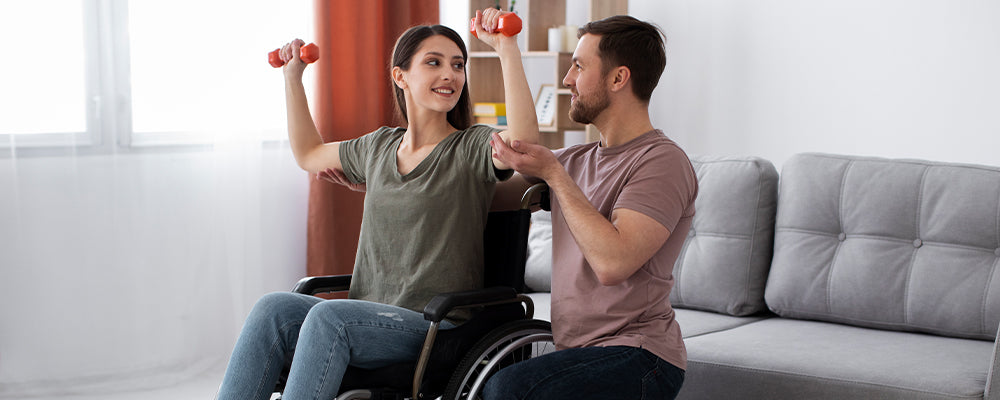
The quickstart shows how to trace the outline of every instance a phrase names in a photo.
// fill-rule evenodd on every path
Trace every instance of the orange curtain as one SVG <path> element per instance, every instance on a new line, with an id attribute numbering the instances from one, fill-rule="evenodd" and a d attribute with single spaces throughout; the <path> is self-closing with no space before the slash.
<path id="1" fill-rule="evenodd" d="M 437 24 L 439 19 L 439 0 L 316 0 L 316 42 L 320 47 L 321 59 L 315 63 L 317 88 L 312 111 L 319 131 L 326 142 L 356 138 L 383 126 L 401 124 L 395 120 L 392 90 L 388 69 L 395 39 L 410 26 L 424 24 Z M 312 175 L 308 203 L 307 272 L 310 276 L 351 273 L 353 269 L 363 208 L 363 194 L 351 191 L 338 185 L 317 181 Z"/>

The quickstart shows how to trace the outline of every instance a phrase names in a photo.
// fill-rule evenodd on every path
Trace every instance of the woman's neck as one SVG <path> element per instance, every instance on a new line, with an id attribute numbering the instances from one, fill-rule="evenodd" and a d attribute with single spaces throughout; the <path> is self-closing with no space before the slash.
<path id="1" fill-rule="evenodd" d="M 404 135 L 404 142 L 408 142 L 410 148 L 416 149 L 428 145 L 435 145 L 456 130 L 447 119 L 447 113 L 431 112 L 418 112 L 411 115 L 410 114 L 406 133 Z"/>

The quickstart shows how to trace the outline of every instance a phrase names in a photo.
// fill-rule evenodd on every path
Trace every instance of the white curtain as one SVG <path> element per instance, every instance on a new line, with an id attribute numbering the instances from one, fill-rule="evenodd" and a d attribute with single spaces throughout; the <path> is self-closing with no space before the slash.
<path id="1" fill-rule="evenodd" d="M 208 371 L 223 368 L 246 313 L 260 294 L 289 289 L 305 272 L 305 233 L 307 177 L 296 165 L 286 144 L 263 148 L 259 143 L 186 150 L 133 152 L 105 155 L 17 156 L 13 148 L 0 154 L 0 398 L 111 389 L 115 391 L 168 385 Z"/>
<path id="2" fill-rule="evenodd" d="M 266 63 L 267 52 L 295 37 L 308 38 L 312 31 L 312 0 L 298 0 L 279 3 L 214 0 L 180 0 L 171 2 L 72 0 L 19 0 L 0 3 L 0 48 L 20 50 L 0 66 L 0 398 L 128 391 L 168 386 L 224 368 L 244 318 L 258 297 L 272 291 L 287 290 L 305 274 L 307 175 L 296 166 L 284 137 L 283 75 Z"/>

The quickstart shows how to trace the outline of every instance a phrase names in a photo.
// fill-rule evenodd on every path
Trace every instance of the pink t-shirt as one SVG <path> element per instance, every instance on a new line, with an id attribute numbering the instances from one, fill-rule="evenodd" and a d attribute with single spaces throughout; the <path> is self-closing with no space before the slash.
<path id="1" fill-rule="evenodd" d="M 561 213 L 558 198 L 552 199 L 553 250 L 552 293 L 552 327 L 557 348 L 570 348 L 620 345 L 643 348 L 682 369 L 686 369 L 686 352 L 680 330 L 669 302 L 669 294 L 674 283 L 672 269 L 689 230 L 695 210 L 694 203 L 697 193 L 697 178 L 687 155 L 659 130 L 653 130 L 627 143 L 609 148 L 600 147 L 598 142 L 570 147 L 556 152 L 557 157 L 597 210 L 609 219 L 613 210 L 623 208 L 639 212 L 659 222 L 671 232 L 668 239 L 649 261 L 623 283 L 615 286 L 602 286 L 580 250 Z"/>

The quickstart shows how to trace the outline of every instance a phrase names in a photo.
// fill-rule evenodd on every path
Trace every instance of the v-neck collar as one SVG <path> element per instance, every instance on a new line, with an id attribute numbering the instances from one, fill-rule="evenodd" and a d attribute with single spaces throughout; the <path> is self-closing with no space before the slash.
<path id="1" fill-rule="evenodd" d="M 431 151 L 409 172 L 405 174 L 401 174 L 399 170 L 398 159 L 398 151 L 406 131 L 404 130 L 396 139 L 392 151 L 392 167 L 395 177 L 404 182 L 408 181 L 420 176 L 424 172 L 430 168 L 438 157 L 441 151 L 443 143 L 453 140 L 457 133 L 462 132 L 458 130 L 454 131 L 437 143 Z"/>

